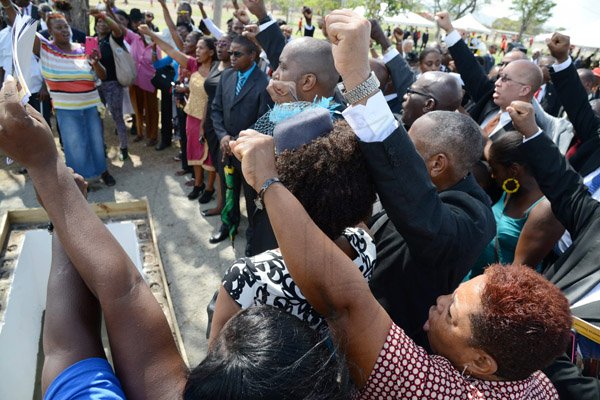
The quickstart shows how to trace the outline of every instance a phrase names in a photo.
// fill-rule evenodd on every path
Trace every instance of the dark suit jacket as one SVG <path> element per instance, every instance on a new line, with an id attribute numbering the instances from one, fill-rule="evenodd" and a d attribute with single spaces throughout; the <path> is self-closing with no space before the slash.
<path id="1" fill-rule="evenodd" d="M 399 100 L 399 102 L 402 103 L 403 96 L 405 95 L 407 90 L 415 80 L 415 75 L 402 55 L 399 54 L 394 57 L 388 62 L 386 64 Z M 400 105 L 401 110 L 401 104 Z"/>
<path id="2" fill-rule="evenodd" d="M 459 284 L 496 232 L 495 222 L 488 197 L 478 185 L 472 175 L 467 176 L 453 187 L 439 194 L 431 181 L 428 171 L 404 128 L 401 126 L 383 142 L 359 143 L 375 183 L 377 192 L 390 220 L 375 235 L 377 250 L 377 263 L 370 284 L 373 293 L 395 322 L 406 331 L 408 335 L 421 345 L 427 345 L 422 326 L 428 317 L 428 310 L 439 295 L 451 293 Z"/>
<path id="3" fill-rule="evenodd" d="M 256 121 L 261 116 L 267 111 L 270 103 L 270 97 L 266 90 L 268 83 L 268 78 L 257 66 L 248 78 L 237 97 L 235 94 L 235 89 L 237 81 L 237 72 L 232 69 L 228 69 L 224 71 L 216 91 L 211 113 L 214 128 L 219 141 L 228 134 L 234 138 L 239 135 L 240 131 L 250 128 Z"/>
<path id="4" fill-rule="evenodd" d="M 576 152 L 569 160 L 570 165 L 583 176 L 592 172 L 600 166 L 600 138 L 598 135 L 600 131 L 600 121 L 591 108 L 588 101 L 587 94 L 579 78 L 574 63 L 567 68 L 559 72 L 550 71 L 552 81 L 556 90 L 558 97 L 574 127 L 575 137 L 581 142 Z"/>
<path id="5" fill-rule="evenodd" d="M 551 81 L 546 84 L 546 92 L 540 104 L 545 111 L 549 114 L 555 117 L 559 117 L 558 116 L 562 106 L 561 102 L 559 98 L 556 90 Z"/>
<path id="6" fill-rule="evenodd" d="M 278 25 L 274 23 L 261 32 L 256 35 L 256 38 L 267 55 L 271 68 L 274 72 L 278 68 L 280 55 L 286 44 L 286 39 Z"/>
<path id="7" fill-rule="evenodd" d="M 521 145 L 522 151 L 529 155 L 529 162 L 532 172 L 545 196 L 549 199 L 556 217 L 572 235 L 573 245 L 551 265 L 543 271 L 544 276 L 562 290 L 572 305 L 579 300 L 600 282 L 600 247 L 598 243 L 600 239 L 600 203 L 593 199 L 583 184 L 580 176 L 568 164 L 551 140 L 544 135 L 540 136 Z M 559 358 L 554 364 L 545 370 L 559 392 L 561 400 L 569 399 L 586 400 L 600 400 L 600 383 L 597 379 L 581 377 L 575 366 L 563 358 Z M 572 309 L 573 314 L 600 327 L 600 301 Z"/>

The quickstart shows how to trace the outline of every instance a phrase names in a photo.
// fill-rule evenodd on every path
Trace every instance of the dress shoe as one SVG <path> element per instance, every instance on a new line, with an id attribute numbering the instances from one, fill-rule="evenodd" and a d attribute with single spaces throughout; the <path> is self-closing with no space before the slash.
<path id="1" fill-rule="evenodd" d="M 171 144 L 169 141 L 168 143 L 160 142 L 155 148 L 156 151 L 161 151 L 171 146 Z"/>
<path id="2" fill-rule="evenodd" d="M 185 170 L 181 169 L 183 170 L 179 170 L 175 172 L 175 175 L 178 176 L 182 176 L 192 172 L 191 170 Z"/>
<path id="3" fill-rule="evenodd" d="M 252 247 L 249 241 L 248 243 L 247 241 L 245 249 L 245 256 L 248 257 L 252 257 L 254 255 Z"/>
<path id="4" fill-rule="evenodd" d="M 101 180 L 108 186 L 114 186 L 116 183 L 116 181 L 112 175 L 107 171 L 105 171 L 101 176 Z"/>
<path id="5" fill-rule="evenodd" d="M 137 143 L 138 142 L 142 141 L 144 138 L 141 136 L 136 136 L 133 140 L 133 142 Z"/>
<path id="6" fill-rule="evenodd" d="M 204 191 L 198 200 L 200 204 L 205 204 L 211 201 L 212 198 L 214 194 L 214 189 L 210 191 L 208 190 L 204 190 Z"/>
<path id="7" fill-rule="evenodd" d="M 209 238 L 209 243 L 213 244 L 218 243 L 225 240 L 229 237 L 228 232 L 228 227 L 225 225 L 221 225 L 219 231 Z"/>
<path id="8" fill-rule="evenodd" d="M 194 186 L 192 192 L 189 193 L 187 197 L 188 197 L 189 200 L 194 200 L 200 197 L 200 196 L 203 192 L 205 188 L 205 185 L 203 184 L 199 186 Z"/>
<path id="9" fill-rule="evenodd" d="M 158 139 L 150 139 L 146 144 L 147 147 L 152 147 L 156 146 L 158 141 L 156 140 Z"/>

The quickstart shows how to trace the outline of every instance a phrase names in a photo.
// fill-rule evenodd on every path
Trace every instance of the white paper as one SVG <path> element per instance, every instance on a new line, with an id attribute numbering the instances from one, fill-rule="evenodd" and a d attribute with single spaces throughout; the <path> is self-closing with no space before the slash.
<path id="1" fill-rule="evenodd" d="M 13 70 L 13 75 L 18 82 L 20 86 L 18 95 L 23 105 L 27 103 L 31 94 L 27 83 L 30 79 L 30 75 L 32 58 L 31 56 L 35 39 L 38 22 L 37 20 L 33 20 L 30 16 L 26 16 L 19 13 L 16 17 L 12 29 Z"/>

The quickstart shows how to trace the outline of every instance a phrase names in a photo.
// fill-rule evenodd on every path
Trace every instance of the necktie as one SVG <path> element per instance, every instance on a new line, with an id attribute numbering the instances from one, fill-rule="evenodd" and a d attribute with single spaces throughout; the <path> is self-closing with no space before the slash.
<path id="1" fill-rule="evenodd" d="M 242 75 L 240 75 L 239 74 L 238 79 L 236 86 L 236 96 L 239 95 L 240 92 L 246 80 L 246 76 Z"/>
<path id="2" fill-rule="evenodd" d="M 492 133 L 498 124 L 500 120 L 501 112 L 498 112 L 485 126 L 483 129 L 486 139 Z"/>
<path id="3" fill-rule="evenodd" d="M 600 173 L 596 175 L 587 185 L 589 193 L 593 195 L 598 188 L 600 188 Z"/>

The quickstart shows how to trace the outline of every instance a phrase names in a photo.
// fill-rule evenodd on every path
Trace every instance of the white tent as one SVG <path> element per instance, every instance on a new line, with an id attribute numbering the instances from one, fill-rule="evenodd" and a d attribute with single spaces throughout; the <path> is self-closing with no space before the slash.
<path id="1" fill-rule="evenodd" d="M 427 20 L 427 19 L 417 14 L 410 11 L 405 10 L 401 10 L 398 14 L 390 17 L 384 17 L 384 21 L 390 24 L 401 25 L 413 26 L 424 27 L 432 28 L 436 26 L 435 22 Z"/>
<path id="2" fill-rule="evenodd" d="M 475 18 L 471 13 L 451 22 L 454 28 L 463 30 L 471 32 L 478 32 L 487 34 L 491 33 L 491 30 L 475 19 Z"/>
<path id="3" fill-rule="evenodd" d="M 570 37 L 570 43 L 576 46 L 584 48 L 600 49 L 600 38 L 594 31 L 600 22 L 600 21 L 592 26 L 581 26 L 583 27 L 562 31 L 559 32 L 562 34 Z M 554 33 L 543 33 L 534 37 L 534 41 L 542 43 L 551 38 Z"/>

